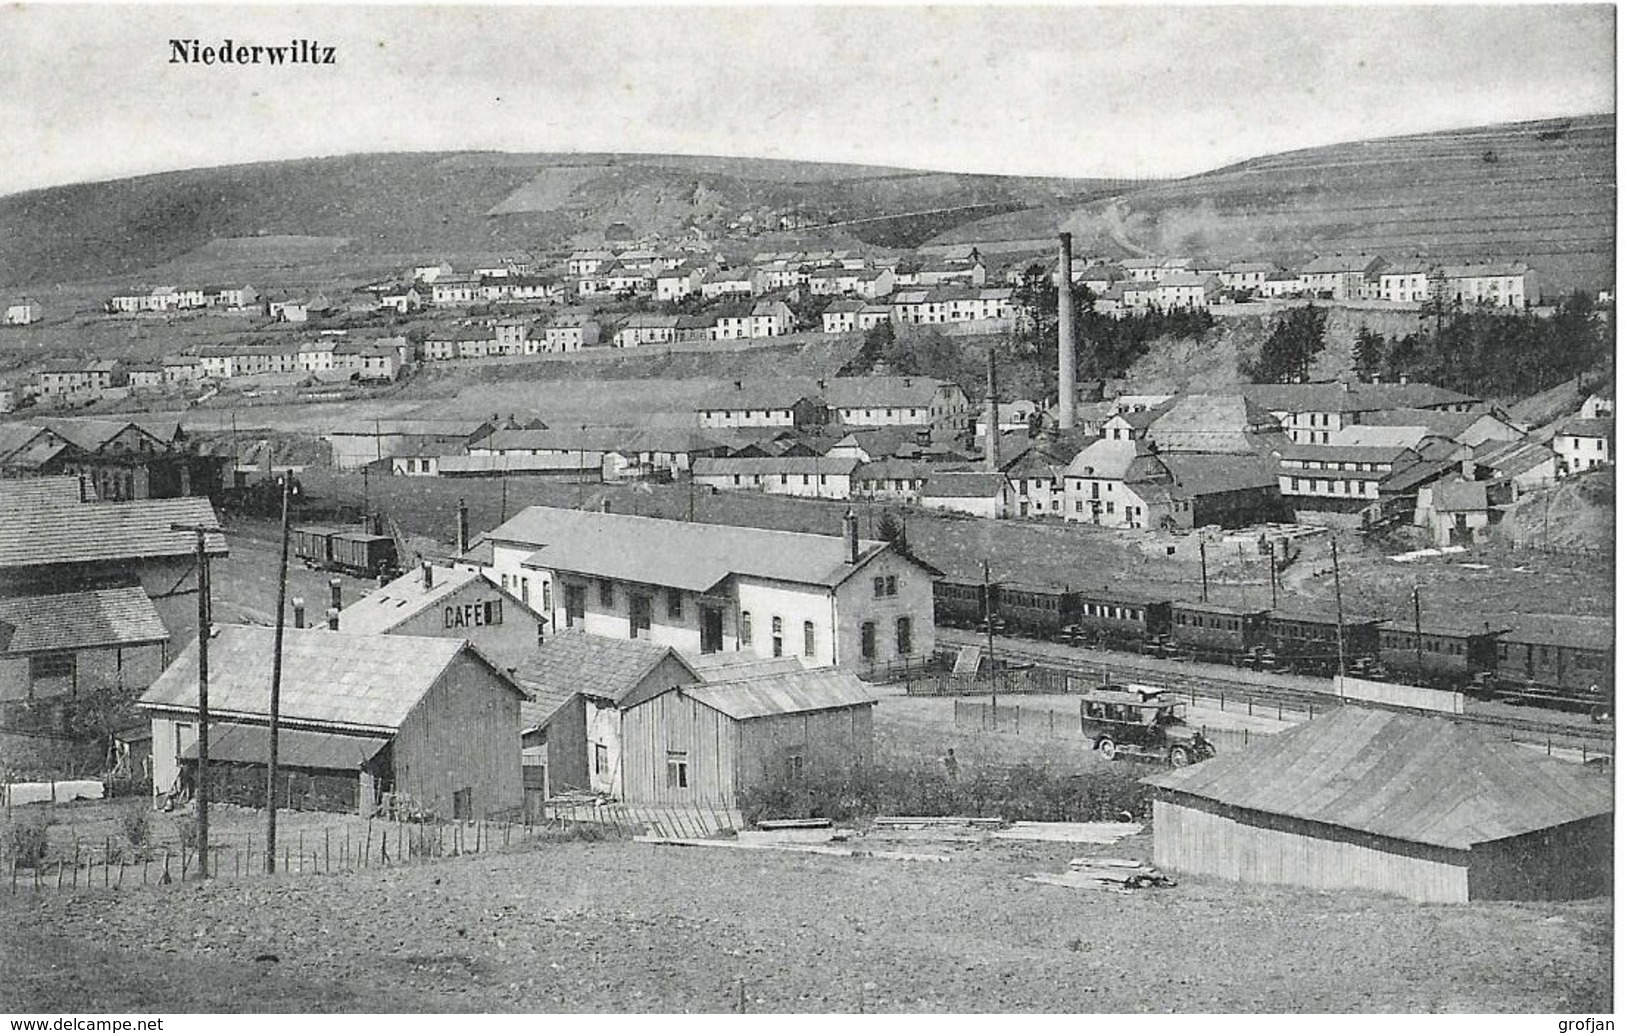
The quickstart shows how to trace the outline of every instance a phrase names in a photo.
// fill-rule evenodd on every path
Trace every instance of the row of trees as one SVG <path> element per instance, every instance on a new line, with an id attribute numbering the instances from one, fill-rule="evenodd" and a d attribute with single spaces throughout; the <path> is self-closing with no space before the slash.
<path id="1" fill-rule="evenodd" d="M 1422 331 L 1390 338 L 1361 327 L 1354 344 L 1354 370 L 1361 380 L 1410 378 L 1480 397 L 1518 397 L 1547 389 L 1608 362 L 1612 353 L 1612 319 L 1596 307 L 1590 295 L 1579 292 L 1563 297 L 1550 317 L 1488 309 L 1465 310 L 1458 304 L 1432 303 L 1424 309 Z"/>

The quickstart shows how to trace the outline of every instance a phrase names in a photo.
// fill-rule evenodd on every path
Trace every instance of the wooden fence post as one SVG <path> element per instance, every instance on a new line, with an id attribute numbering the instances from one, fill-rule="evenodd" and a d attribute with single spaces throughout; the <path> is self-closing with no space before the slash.
<path id="1" fill-rule="evenodd" d="M 324 862 L 324 872 L 331 873 L 330 831 L 330 828 L 324 827 L 324 848 L 323 852 Z"/>
<path id="2" fill-rule="evenodd" d="M 372 822 L 370 817 L 367 822 L 367 832 L 362 855 L 362 867 L 368 867 L 370 864 L 370 845 L 372 830 Z"/>

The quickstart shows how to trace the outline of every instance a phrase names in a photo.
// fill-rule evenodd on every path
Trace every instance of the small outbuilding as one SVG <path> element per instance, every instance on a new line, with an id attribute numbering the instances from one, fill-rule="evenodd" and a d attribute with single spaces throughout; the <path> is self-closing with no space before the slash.
<path id="1" fill-rule="evenodd" d="M 1154 858 L 1158 867 L 1245 882 L 1384 892 L 1434 904 L 1489 899 L 1569 899 L 1608 894 L 1612 886 L 1613 801 L 1611 779 L 1580 765 L 1552 760 L 1473 726 L 1443 718 L 1344 706 L 1240 751 L 1144 779 L 1154 792 Z"/>
<path id="2" fill-rule="evenodd" d="M 519 755 L 513 740 L 523 693 L 511 677 L 462 639 L 336 632 L 323 629 L 286 630 L 282 654 L 278 792 L 315 809 L 355 810 L 369 815 L 390 801 L 407 810 L 450 819 L 481 819 L 516 810 L 522 803 Z M 209 643 L 210 778 L 222 797 L 251 806 L 263 805 L 269 749 L 269 691 L 275 642 L 270 627 L 216 626 Z M 195 641 L 177 657 L 138 702 L 152 721 L 153 790 L 157 795 L 185 791 L 193 784 L 198 753 L 198 661 Z"/>
<path id="3" fill-rule="evenodd" d="M 732 808 L 751 790 L 808 779 L 838 778 L 866 769 L 873 757 L 873 693 L 851 673 L 834 669 L 816 669 L 752 677 L 737 681 L 678 686 L 626 709 L 622 718 L 622 779 L 626 801 L 636 803 L 667 804 L 693 803 Z"/>

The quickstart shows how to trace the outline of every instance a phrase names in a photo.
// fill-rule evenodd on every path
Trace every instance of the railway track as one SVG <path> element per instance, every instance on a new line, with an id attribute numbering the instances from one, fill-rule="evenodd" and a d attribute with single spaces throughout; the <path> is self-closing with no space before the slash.
<path id="1" fill-rule="evenodd" d="M 1306 714 L 1343 703 L 1325 680 L 1270 672 L 1244 672 L 1218 665 L 1194 661 L 1180 661 L 999 636 L 995 636 L 993 649 L 996 659 L 1023 662 L 1096 681 L 1129 680 L 1226 706 L 1232 701 L 1268 712 Z M 1614 726 L 1577 723 L 1585 719 L 1555 714 L 1542 718 L 1472 710 L 1455 718 L 1501 731 L 1517 742 L 1579 749 L 1589 755 L 1613 756 L 1614 750 Z M 939 646 L 987 646 L 986 633 L 938 627 Z"/>

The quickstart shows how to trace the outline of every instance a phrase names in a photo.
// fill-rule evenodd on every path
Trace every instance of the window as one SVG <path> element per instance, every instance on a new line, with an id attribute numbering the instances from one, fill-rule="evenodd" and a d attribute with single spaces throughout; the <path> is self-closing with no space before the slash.
<path id="1" fill-rule="evenodd" d="M 885 578 L 886 586 L 886 596 L 893 597 L 897 595 L 897 579 L 895 575 L 890 575 Z"/>
<path id="2" fill-rule="evenodd" d="M 870 621 L 862 623 L 860 631 L 860 649 L 863 660 L 872 661 L 876 658 L 876 626 L 874 622 Z"/>
<path id="3" fill-rule="evenodd" d="M 815 624 L 810 621 L 806 621 L 803 628 L 803 654 L 807 657 L 814 657 L 816 653 L 816 635 Z"/>
<path id="4" fill-rule="evenodd" d="M 680 619 L 683 614 L 683 604 L 681 591 L 674 588 L 667 591 L 667 606 L 668 618 Z"/>
<path id="5" fill-rule="evenodd" d="M 752 620 L 750 612 L 746 611 L 741 613 L 740 630 L 740 642 L 741 646 L 746 646 L 752 644 Z"/>
<path id="6" fill-rule="evenodd" d="M 785 760 L 786 776 L 791 782 L 800 781 L 804 776 L 804 757 L 800 748 L 796 748 L 786 754 Z"/>
<path id="7" fill-rule="evenodd" d="M 600 601 L 602 606 L 611 608 L 614 604 L 615 595 L 613 582 L 606 580 L 601 580 L 599 583 Z"/>
<path id="8" fill-rule="evenodd" d="M 772 643 L 772 657 L 783 657 L 783 625 L 782 618 L 774 615 L 771 619 Z"/>
<path id="9" fill-rule="evenodd" d="M 686 751 L 667 751 L 667 788 L 689 788 L 688 769 Z"/>
<path id="10" fill-rule="evenodd" d="M 912 654 L 912 619 L 906 616 L 897 618 L 896 625 L 897 651 L 899 656 L 908 656 Z"/>
<path id="11" fill-rule="evenodd" d="M 601 775 L 607 774 L 609 769 L 607 746 L 602 743 L 593 743 L 593 768 L 594 774 Z"/>
<path id="12" fill-rule="evenodd" d="M 885 595 L 885 578 L 876 576 L 873 580 L 874 598 L 883 598 Z"/>
<path id="13" fill-rule="evenodd" d="M 528 577 L 520 579 L 521 601 L 527 603 L 530 601 L 530 593 Z"/>
<path id="14" fill-rule="evenodd" d="M 72 678 L 75 673 L 75 654 L 66 652 L 34 655 L 30 659 L 30 674 L 34 680 L 53 678 Z"/>
<path id="15" fill-rule="evenodd" d="M 551 583 L 547 581 L 543 581 L 542 586 L 542 610 L 546 613 L 550 615 L 552 610 L 551 587 Z"/>
<path id="16" fill-rule="evenodd" d="M 587 591 L 584 586 L 569 585 L 565 586 L 565 611 L 566 627 L 575 627 L 577 622 L 584 621 L 585 609 L 585 602 Z"/>

